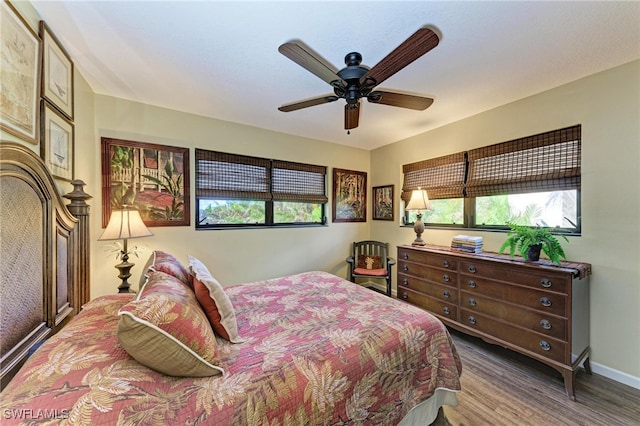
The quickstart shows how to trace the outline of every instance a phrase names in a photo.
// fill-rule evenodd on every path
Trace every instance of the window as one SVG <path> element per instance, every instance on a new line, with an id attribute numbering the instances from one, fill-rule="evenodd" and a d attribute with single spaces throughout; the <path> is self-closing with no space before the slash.
<path id="1" fill-rule="evenodd" d="M 402 197 L 407 202 L 413 189 L 425 188 L 432 200 L 432 211 L 424 212 L 423 221 L 426 225 L 448 226 L 487 229 L 504 229 L 508 220 L 521 224 L 553 227 L 560 231 L 580 233 L 581 135 L 581 126 L 578 125 L 468 151 L 410 164 L 403 166 L 404 178 Z M 415 212 L 405 212 L 405 222 L 412 223 L 415 219 Z"/>
<path id="2" fill-rule="evenodd" d="M 325 224 L 326 184 L 326 166 L 320 166 L 196 149 L 196 202 L 197 206 L 196 229 L 237 227 L 290 225 L 301 226 Z"/>

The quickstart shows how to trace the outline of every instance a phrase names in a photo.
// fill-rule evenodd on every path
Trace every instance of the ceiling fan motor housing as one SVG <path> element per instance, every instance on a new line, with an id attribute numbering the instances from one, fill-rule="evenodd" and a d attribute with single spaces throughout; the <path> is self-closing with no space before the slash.
<path id="1" fill-rule="evenodd" d="M 340 82 L 335 82 L 334 87 L 334 91 L 338 97 L 344 97 L 348 104 L 356 104 L 361 97 L 367 94 L 362 92 L 360 82 L 361 77 L 369 71 L 369 67 L 361 66 L 362 57 L 360 53 L 356 52 L 351 52 L 346 55 L 344 61 L 347 66 L 336 73 L 346 83 L 346 87 Z"/>

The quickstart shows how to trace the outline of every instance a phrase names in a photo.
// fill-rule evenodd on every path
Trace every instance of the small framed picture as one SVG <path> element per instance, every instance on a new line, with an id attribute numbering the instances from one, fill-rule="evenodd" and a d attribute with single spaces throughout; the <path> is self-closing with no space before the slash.
<path id="1" fill-rule="evenodd" d="M 40 69 L 40 39 L 9 1 L 0 0 L 0 53 L 2 64 L 0 70 L 2 85 L 2 101 L 0 109 L 0 128 L 32 144 L 39 144 L 38 131 L 40 127 L 38 101 L 39 103 Z"/>
<path id="2" fill-rule="evenodd" d="M 39 28 L 40 36 L 43 42 L 42 56 L 43 72 L 41 91 L 42 97 L 46 99 L 69 119 L 73 120 L 74 111 L 73 108 L 73 97 L 74 93 L 73 78 L 73 63 L 67 53 L 44 21 L 40 21 Z"/>
<path id="3" fill-rule="evenodd" d="M 373 187 L 373 192 L 372 196 L 373 200 L 373 212 L 372 219 L 377 220 L 381 220 L 394 221 L 394 208 L 393 204 L 394 196 L 394 185 L 386 185 L 384 186 L 379 186 Z"/>
<path id="4" fill-rule="evenodd" d="M 74 127 L 72 123 L 56 109 L 51 106 L 47 101 L 41 100 L 41 115 L 42 119 L 41 128 L 41 156 L 54 177 L 64 180 L 69 182 L 73 180 L 74 156 Z"/>
<path id="5" fill-rule="evenodd" d="M 333 222 L 366 222 L 366 205 L 367 183 L 367 172 L 362 172 L 333 168 L 333 195 L 332 204 Z"/>

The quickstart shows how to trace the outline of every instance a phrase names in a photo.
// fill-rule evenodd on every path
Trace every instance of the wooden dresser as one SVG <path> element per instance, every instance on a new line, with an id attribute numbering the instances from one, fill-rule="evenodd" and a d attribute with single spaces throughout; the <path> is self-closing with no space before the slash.
<path id="1" fill-rule="evenodd" d="M 574 384 L 575 372 L 582 363 L 587 373 L 591 373 L 589 362 L 589 285 L 590 265 L 582 263 L 564 263 L 558 266 L 547 261 L 529 262 L 494 253 L 467 254 L 454 252 L 445 247 L 434 246 L 418 247 L 407 245 L 398 247 L 397 298 L 432 312 L 448 326 L 521 353 L 549 365 L 562 373 L 568 396 L 575 401 Z"/>

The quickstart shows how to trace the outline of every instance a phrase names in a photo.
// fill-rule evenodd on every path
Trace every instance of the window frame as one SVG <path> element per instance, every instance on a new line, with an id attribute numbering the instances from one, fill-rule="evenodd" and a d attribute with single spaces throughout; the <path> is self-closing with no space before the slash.
<path id="1" fill-rule="evenodd" d="M 327 184 L 327 167 L 323 166 L 233 154 L 196 148 L 195 162 L 196 190 L 195 198 L 196 202 L 195 223 L 196 230 L 276 228 L 309 227 L 326 226 Z M 244 223 L 202 224 L 200 220 L 200 200 L 251 201 L 264 203 L 264 223 Z M 290 202 L 312 204 L 321 204 L 321 222 L 299 222 L 275 223 L 274 202 Z M 246 165 L 264 169 L 264 177 L 258 169 L 253 178 L 244 176 L 236 181 L 223 178 L 229 175 L 240 175 L 239 171 Z M 296 172 L 305 173 L 306 178 L 301 188 L 300 177 Z M 238 168 L 232 167 L 224 173 L 226 164 L 239 164 Z M 209 175 L 219 176 L 219 178 L 206 179 L 201 176 L 207 175 L 206 169 Z M 214 167 L 213 163 L 219 163 L 219 167 Z M 204 188 L 208 184 L 212 186 Z"/>

